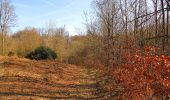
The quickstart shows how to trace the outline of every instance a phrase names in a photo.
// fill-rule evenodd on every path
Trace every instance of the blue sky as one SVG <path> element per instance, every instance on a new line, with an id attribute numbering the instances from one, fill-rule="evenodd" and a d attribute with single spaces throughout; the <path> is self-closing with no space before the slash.
<path id="1" fill-rule="evenodd" d="M 75 28 L 83 28 L 83 23 L 85 19 L 83 18 L 84 16 L 84 11 L 85 11 L 89 12 L 91 8 L 91 2 L 94 0 L 11 0 L 11 3 L 15 6 L 15 10 L 17 17 L 17 27 L 14 28 L 15 31 L 22 29 L 23 29 L 26 27 L 30 27 L 30 26 L 38 28 L 45 27 L 45 25 L 49 23 L 49 22 L 53 22 L 51 23 L 54 24 L 59 27 L 65 25 L 67 30 L 68 30 L 71 35 L 76 35 Z"/>

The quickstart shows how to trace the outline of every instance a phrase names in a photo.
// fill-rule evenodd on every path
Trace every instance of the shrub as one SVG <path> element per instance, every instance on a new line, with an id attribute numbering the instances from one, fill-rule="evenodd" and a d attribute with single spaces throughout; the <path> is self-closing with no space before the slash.
<path id="1" fill-rule="evenodd" d="M 9 57 L 14 56 L 16 54 L 14 52 L 10 51 L 8 54 Z"/>
<path id="2" fill-rule="evenodd" d="M 158 98 L 158 100 L 161 99 L 158 97 L 166 98 L 164 97 L 169 97 L 170 93 L 170 68 L 170 56 L 161 55 L 159 56 L 155 55 L 157 51 L 156 52 L 157 49 L 153 47 L 145 47 L 144 52 L 144 53 L 141 51 L 140 50 L 136 50 L 136 52 L 130 53 L 126 52 L 123 54 L 123 58 L 125 63 L 120 65 L 115 69 L 111 70 L 110 73 L 117 82 L 118 86 L 123 88 L 119 90 L 123 91 L 122 92 L 120 96 L 123 100 L 125 98 L 138 99 L 140 100 L 141 98 L 145 99 L 150 98 Z"/>
<path id="3" fill-rule="evenodd" d="M 26 55 L 26 58 L 30 59 L 41 60 L 54 59 L 58 58 L 57 57 L 57 53 L 56 55 L 55 51 L 53 51 L 53 50 L 49 48 L 44 46 L 41 46 L 35 49 L 35 50 L 31 52 Z"/>

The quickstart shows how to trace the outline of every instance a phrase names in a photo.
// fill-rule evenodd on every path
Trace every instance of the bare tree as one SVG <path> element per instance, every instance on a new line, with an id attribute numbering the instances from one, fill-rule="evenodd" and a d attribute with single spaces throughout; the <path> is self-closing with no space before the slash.
<path id="1" fill-rule="evenodd" d="M 167 27 L 166 31 L 167 43 L 169 44 L 169 42 L 170 42 L 168 38 L 169 38 L 169 13 L 170 5 L 170 1 L 166 0 L 167 4 L 167 25 L 166 29 Z M 167 52 L 170 52 L 170 44 L 169 46 L 168 44 L 169 51 Z"/>
<path id="2" fill-rule="evenodd" d="M 164 36 L 165 34 L 165 13 L 164 4 L 164 0 L 161 0 L 161 4 L 162 14 L 162 32 L 161 36 Z M 162 48 L 164 51 L 165 47 L 165 37 L 162 41 Z"/>
<path id="3" fill-rule="evenodd" d="M 118 46 L 118 41 L 119 33 L 122 32 L 122 18 L 120 18 L 121 14 L 121 13 L 118 3 L 119 5 L 119 2 L 115 0 L 96 0 L 95 5 L 96 3 L 96 12 L 99 25 L 100 32 L 102 37 L 103 48 L 103 58 L 106 60 L 103 60 L 106 66 L 112 67 L 115 65 L 113 64 L 118 64 L 119 60 L 119 53 L 120 55 L 118 48 L 114 46 Z M 125 26 L 127 30 L 127 25 L 125 25 Z M 122 16 L 126 16 L 126 13 L 125 15 Z M 126 22 L 126 21 L 124 22 L 125 24 Z M 127 16 L 126 19 L 127 20 Z"/>
<path id="4" fill-rule="evenodd" d="M 122 17 L 121 15 L 123 26 L 123 28 L 125 32 L 126 38 L 126 43 L 128 40 L 127 41 L 128 37 L 128 13 L 129 15 L 128 8 L 128 0 L 120 0 L 120 6 L 119 4 L 121 13 Z"/>
<path id="5" fill-rule="evenodd" d="M 158 9 L 158 0 L 152 0 L 152 1 L 154 5 L 155 18 L 155 37 L 157 37 L 158 33 L 158 28 L 157 30 L 158 26 L 158 17 L 157 19 L 158 15 L 157 11 Z M 157 43 L 157 39 L 155 39 L 155 45 Z"/>
<path id="6" fill-rule="evenodd" d="M 137 48 L 143 50 L 145 49 L 143 47 L 147 44 L 155 46 L 161 46 L 164 51 L 165 47 L 169 46 L 168 41 L 168 35 L 169 15 L 169 11 L 167 10 L 166 12 L 165 4 L 170 9 L 170 5 L 167 1 L 169 0 L 94 0 L 95 6 L 95 18 L 92 19 L 88 25 L 87 29 L 87 33 L 93 34 L 97 33 L 99 37 L 101 37 L 102 42 L 101 53 L 103 61 L 106 67 L 107 66 L 113 66 L 116 64 L 123 63 L 123 59 L 122 59 L 120 54 L 124 52 L 124 51 L 129 52 L 133 52 L 133 48 Z"/>
<path id="7" fill-rule="evenodd" d="M 16 16 L 14 11 L 14 7 L 12 6 L 8 0 L 1 0 L 0 3 L 0 31 L 2 35 L 2 53 L 4 56 L 5 46 L 5 38 L 10 28 L 11 27 L 15 25 Z"/>

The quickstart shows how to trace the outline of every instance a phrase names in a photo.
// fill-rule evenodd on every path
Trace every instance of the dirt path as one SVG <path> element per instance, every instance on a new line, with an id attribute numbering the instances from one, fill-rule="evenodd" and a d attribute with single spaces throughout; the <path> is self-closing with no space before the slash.
<path id="1" fill-rule="evenodd" d="M 105 89 L 105 85 L 107 81 L 107 78 L 102 75 L 99 75 L 97 71 L 95 70 L 85 68 L 72 65 L 67 65 L 49 61 L 46 62 L 42 61 L 41 62 L 25 60 L 15 59 L 9 59 L 7 62 L 2 65 L 0 65 L 0 99 L 8 99 L 16 100 L 14 99 L 25 100 L 37 100 L 41 99 L 46 100 L 59 100 L 57 99 L 66 100 L 108 100 L 108 98 L 110 98 L 109 100 L 111 100 L 111 94 Z"/>

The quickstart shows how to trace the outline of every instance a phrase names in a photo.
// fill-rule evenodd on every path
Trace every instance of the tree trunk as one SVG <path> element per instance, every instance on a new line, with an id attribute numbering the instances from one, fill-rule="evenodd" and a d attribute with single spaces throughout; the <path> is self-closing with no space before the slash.
<path id="1" fill-rule="evenodd" d="M 166 39 L 165 34 L 165 15 L 164 4 L 163 0 L 161 0 L 161 4 L 162 12 L 162 32 L 161 36 L 164 36 L 162 40 L 162 49 L 164 52 L 165 48 L 165 39 L 166 41 L 165 37 Z"/>

